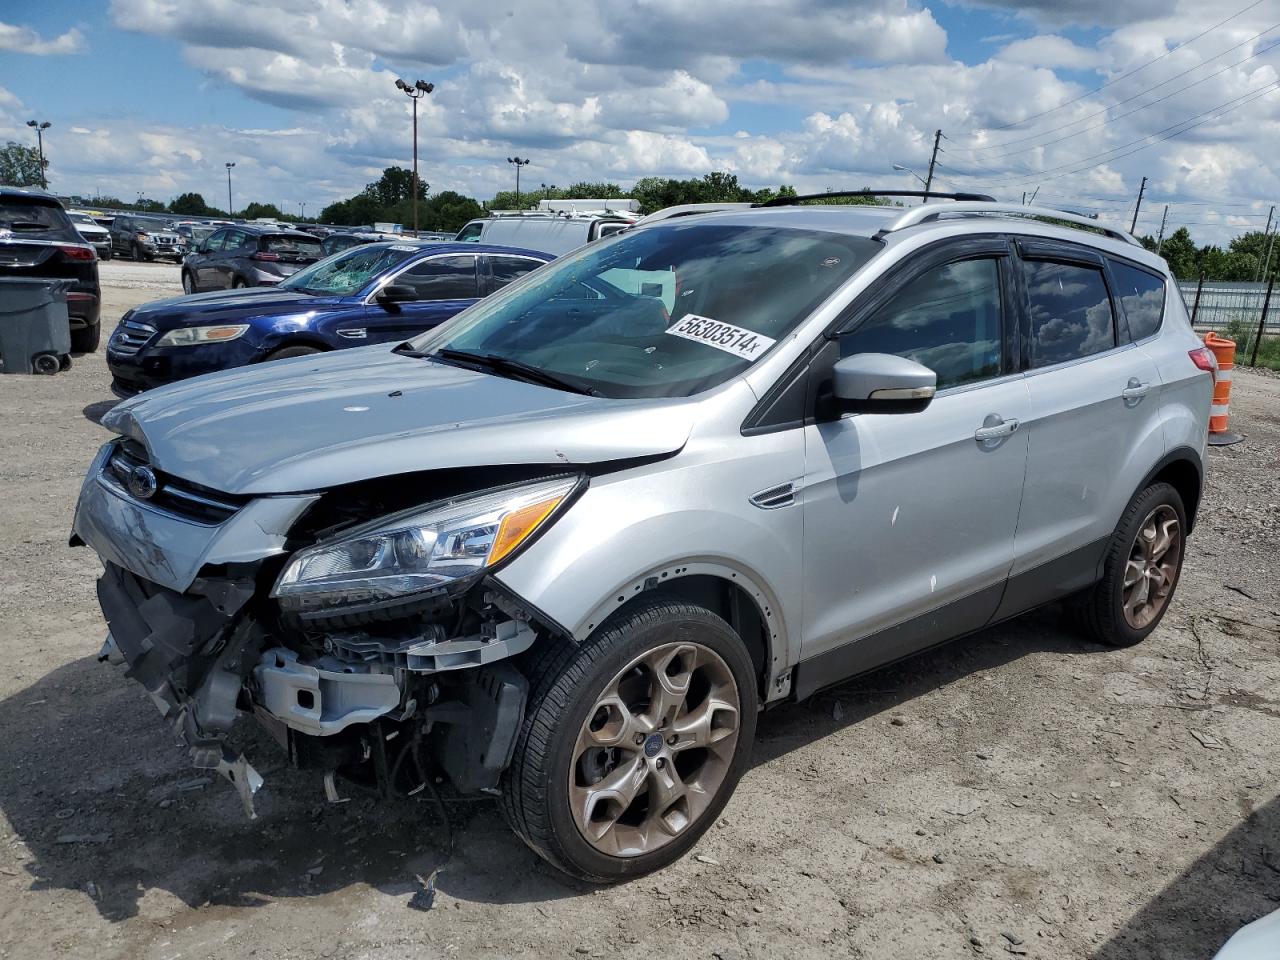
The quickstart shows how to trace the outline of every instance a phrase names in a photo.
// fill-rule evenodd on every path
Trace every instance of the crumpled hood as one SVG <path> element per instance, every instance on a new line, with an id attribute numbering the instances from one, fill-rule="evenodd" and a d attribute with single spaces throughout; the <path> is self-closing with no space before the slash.
<path id="1" fill-rule="evenodd" d="M 508 464 L 586 464 L 672 453 L 684 446 L 693 425 L 692 400 L 616 400 L 588 397 L 393 353 L 386 345 L 271 362 L 179 382 L 124 401 L 103 417 L 103 426 L 144 443 L 154 467 L 214 490 L 238 494 L 291 493 L 318 490 L 365 479 L 428 469 Z"/>

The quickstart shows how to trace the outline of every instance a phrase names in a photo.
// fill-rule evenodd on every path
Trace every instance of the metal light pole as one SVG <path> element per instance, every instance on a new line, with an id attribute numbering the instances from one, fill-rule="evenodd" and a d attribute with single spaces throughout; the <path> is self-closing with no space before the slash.
<path id="1" fill-rule="evenodd" d="M 516 165 L 516 179 L 515 206 L 518 211 L 520 208 L 520 171 L 521 167 L 530 164 L 531 160 L 527 158 L 522 159 L 517 156 L 507 158 L 508 163 Z"/>
<path id="2" fill-rule="evenodd" d="M 43 151 L 43 140 L 42 135 L 44 130 L 48 129 L 51 125 L 49 121 L 40 122 L 33 120 L 28 120 L 27 125 L 35 130 L 37 135 L 39 163 L 41 182 L 42 188 L 47 190 L 47 178 L 45 170 L 46 164 Z"/>
<path id="3" fill-rule="evenodd" d="M 412 86 L 402 79 L 397 79 L 394 85 L 412 99 L 413 103 L 413 175 L 412 192 L 413 214 L 413 229 L 416 234 L 419 228 L 418 211 L 418 201 L 419 187 L 418 168 L 417 101 L 434 90 L 434 84 L 418 80 Z"/>
<path id="4" fill-rule="evenodd" d="M 227 213 L 229 219 L 234 219 L 233 214 L 232 192 L 231 181 L 231 169 L 236 165 L 235 162 L 225 162 L 227 174 L 228 206 Z"/>
<path id="5" fill-rule="evenodd" d="M 895 171 L 906 172 L 915 178 L 919 182 L 927 187 L 926 181 L 910 168 L 901 164 L 896 163 L 891 166 Z"/>
<path id="6" fill-rule="evenodd" d="M 305 220 L 305 210 L 306 202 L 302 201 L 300 204 L 300 220 Z"/>

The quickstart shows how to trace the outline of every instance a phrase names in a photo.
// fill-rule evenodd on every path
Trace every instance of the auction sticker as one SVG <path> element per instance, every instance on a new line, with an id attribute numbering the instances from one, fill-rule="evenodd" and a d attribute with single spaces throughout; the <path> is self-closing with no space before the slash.
<path id="1" fill-rule="evenodd" d="M 707 345 L 753 362 L 775 343 L 774 339 L 731 324 L 692 314 L 687 314 L 664 332 L 669 334 Z"/>

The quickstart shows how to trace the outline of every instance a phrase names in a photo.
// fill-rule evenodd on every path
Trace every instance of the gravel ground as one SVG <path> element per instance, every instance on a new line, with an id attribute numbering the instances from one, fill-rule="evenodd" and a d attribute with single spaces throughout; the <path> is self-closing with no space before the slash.
<path id="1" fill-rule="evenodd" d="M 1211 453 L 1210 485 L 1174 607 L 1154 635 L 1135 650 L 1106 650 L 1082 642 L 1051 608 L 763 717 L 752 766 L 721 821 L 688 858 L 658 876 L 602 891 L 567 884 L 513 838 L 489 801 L 452 804 L 453 850 L 431 806 L 325 805 L 318 779 L 288 770 L 265 743 L 254 747 L 267 779 L 257 822 L 244 821 L 232 791 L 193 772 L 140 688 L 94 660 L 104 629 L 92 590 L 98 565 L 90 552 L 65 546 L 73 505 L 85 466 L 106 434 L 93 422 L 111 403 L 104 363 L 96 354 L 56 378 L 0 377 L 6 427 L 0 462 L 0 652 L 0 956 L 18 958 L 371 958 L 501 956 L 576 957 L 965 957 L 1208 958 L 1238 926 L 1280 906 L 1280 696 L 1280 596 L 1275 549 L 1280 517 L 1280 380 L 1238 371 L 1231 415 L 1247 442 Z M 172 267 L 111 262 L 102 268 L 109 323 L 130 305 L 177 289 Z M 441 867 L 432 911 L 407 909 L 416 881 Z"/>

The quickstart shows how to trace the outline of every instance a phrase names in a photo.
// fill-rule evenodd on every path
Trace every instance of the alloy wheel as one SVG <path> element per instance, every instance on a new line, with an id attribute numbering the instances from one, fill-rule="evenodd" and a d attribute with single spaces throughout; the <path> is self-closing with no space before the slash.
<path id="1" fill-rule="evenodd" d="M 1182 555 L 1182 533 L 1177 514 L 1171 505 L 1161 504 L 1152 510 L 1140 525 L 1126 565 L 1123 584 L 1123 610 L 1126 621 L 1132 629 L 1141 630 L 1151 624 L 1160 616 L 1168 602 L 1177 578 Z"/>
<path id="2" fill-rule="evenodd" d="M 740 699 L 737 684 L 727 663 L 714 651 L 698 643 L 672 642 L 647 651 L 618 672 L 597 697 L 576 739 L 568 784 L 571 811 L 580 833 L 595 849 L 610 856 L 633 857 L 652 852 L 684 834 L 710 806 L 729 772 L 739 735 Z"/>

